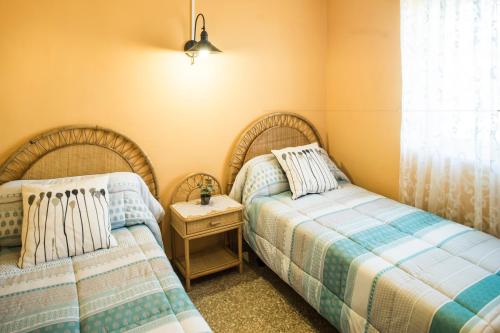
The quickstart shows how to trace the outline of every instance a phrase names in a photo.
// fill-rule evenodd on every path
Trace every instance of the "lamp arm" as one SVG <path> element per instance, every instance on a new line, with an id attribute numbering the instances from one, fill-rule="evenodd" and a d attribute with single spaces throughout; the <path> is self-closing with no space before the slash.
<path id="1" fill-rule="evenodd" d="M 197 41 L 196 40 L 197 23 L 199 17 L 201 16 L 203 20 L 203 23 L 202 30 L 205 30 L 205 18 L 203 14 L 201 13 L 199 13 L 196 17 L 195 21 L 194 30 L 193 40 Z"/>

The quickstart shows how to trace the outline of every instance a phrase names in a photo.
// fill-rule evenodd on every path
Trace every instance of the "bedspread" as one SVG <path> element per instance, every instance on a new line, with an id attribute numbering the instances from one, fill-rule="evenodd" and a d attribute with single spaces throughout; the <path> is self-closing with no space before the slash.
<path id="1" fill-rule="evenodd" d="M 343 184 L 343 188 L 318 195 L 308 195 L 297 200 L 291 200 L 290 191 L 276 195 L 255 197 L 246 207 L 245 239 L 266 264 L 336 327 L 344 332 L 500 332 L 500 240 L 492 236 L 375 194 L 350 184 Z"/>
<path id="2" fill-rule="evenodd" d="M 210 332 L 208 326 L 188 297 L 164 253 L 149 228 L 144 225 L 140 225 L 117 229 L 112 232 L 118 243 L 117 247 L 40 265 L 22 270 L 15 265 L 19 255 L 19 248 L 4 248 L 0 253 L 0 332 L 18 332 L 31 331 L 54 332 L 103 332 L 126 331 L 197 332 Z"/>

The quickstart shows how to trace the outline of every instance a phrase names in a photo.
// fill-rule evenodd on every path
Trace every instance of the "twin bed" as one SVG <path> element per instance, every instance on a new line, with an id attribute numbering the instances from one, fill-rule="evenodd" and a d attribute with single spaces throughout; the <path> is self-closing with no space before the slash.
<path id="1" fill-rule="evenodd" d="M 233 197 L 242 201 L 245 206 L 244 238 L 251 249 L 278 275 L 293 288 L 312 306 L 341 332 L 500 332 L 500 240 L 492 236 L 370 192 L 352 184 L 339 176 L 340 188 L 320 194 L 310 194 L 292 201 L 290 190 L 284 190 L 283 179 L 272 160 L 271 150 L 317 142 L 322 145 L 320 135 L 309 122 L 300 116 L 288 114 L 273 114 L 256 121 L 242 135 L 232 156 L 229 183 Z"/>
<path id="2" fill-rule="evenodd" d="M 244 236 L 249 247 L 275 272 L 339 330 L 345 332 L 500 332 L 500 239 L 372 193 L 352 184 L 344 177 L 339 178 L 340 188 L 319 194 L 310 194 L 293 201 L 286 183 L 269 162 L 271 150 L 317 142 L 322 147 L 322 141 L 316 129 L 305 119 L 294 114 L 276 113 L 261 118 L 245 130 L 237 142 L 230 160 L 229 188 L 232 195 L 245 204 Z M 187 296 L 164 253 L 157 228 L 147 223 L 137 223 L 112 230 L 119 246 L 111 249 L 46 263 L 22 270 L 16 266 L 20 248 L 3 246 L 0 252 L 0 332 L 45 331 L 131 331 L 206 332 L 210 329 Z M 136 190 L 147 201 L 148 195 L 156 197 L 158 189 L 155 175 L 148 159 L 136 144 L 115 132 L 101 128 L 79 127 L 61 129 L 47 133 L 30 141 L 11 157 L 0 170 L 0 183 L 18 179 L 42 179 L 124 171 L 139 174 L 143 186 Z"/>
<path id="3" fill-rule="evenodd" d="M 210 328 L 189 299 L 164 252 L 157 220 L 146 221 L 135 203 L 124 213 L 120 211 L 119 216 L 133 222 L 126 225 L 115 224 L 119 227 L 112 230 L 112 234 L 118 243 L 117 247 L 53 261 L 22 269 L 16 265 L 20 250 L 18 246 L 3 246 L 0 251 L 0 332 L 115 332 L 119 331 L 156 332 L 210 332 Z M 133 193 L 136 199 L 143 197 L 145 206 L 160 207 L 155 200 L 158 188 L 154 171 L 147 157 L 136 144 L 127 138 L 110 130 L 90 127 L 72 127 L 51 131 L 31 140 L 17 151 L 0 169 L 0 183 L 22 179 L 45 179 L 106 173 L 113 173 L 115 179 L 116 195 L 127 200 Z M 0 203 L 13 204 L 20 199 L 17 194 L 4 194 Z M 156 211 L 154 215 L 159 219 L 163 215 Z M 113 210 L 110 215 L 113 225 L 114 215 Z"/>

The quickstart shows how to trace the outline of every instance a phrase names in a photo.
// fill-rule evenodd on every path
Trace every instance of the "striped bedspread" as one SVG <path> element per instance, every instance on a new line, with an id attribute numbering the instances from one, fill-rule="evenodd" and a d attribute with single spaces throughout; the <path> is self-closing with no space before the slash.
<path id="1" fill-rule="evenodd" d="M 291 200 L 290 192 L 253 198 L 246 208 L 245 238 L 263 261 L 300 294 L 341 332 L 500 332 L 500 239 L 372 193 L 351 184 L 344 184 L 343 188 L 318 195 L 308 195 L 297 200 Z"/>
<path id="2" fill-rule="evenodd" d="M 68 259 L 56 261 L 21 270 L 16 265 L 20 248 L 4 248 L 0 253 L 0 332 L 21 332 L 30 331 L 53 332 L 113 332 L 117 331 L 196 332 L 210 332 L 209 328 L 188 297 L 162 249 L 158 244 L 152 232 L 144 224 L 112 231 L 118 243 L 118 247 L 107 250 L 103 250 Z"/>

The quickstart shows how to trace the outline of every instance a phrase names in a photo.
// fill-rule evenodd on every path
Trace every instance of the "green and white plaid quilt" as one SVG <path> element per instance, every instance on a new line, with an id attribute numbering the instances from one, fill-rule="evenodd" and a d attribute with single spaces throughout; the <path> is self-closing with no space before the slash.
<path id="1" fill-rule="evenodd" d="M 375 194 L 345 182 L 340 189 L 317 195 L 309 195 L 293 201 L 289 191 L 270 196 L 244 196 L 246 222 L 244 235 L 250 245 L 269 267 L 291 286 L 338 329 L 343 332 L 500 332 L 500 240 L 492 236 Z"/>
<path id="2" fill-rule="evenodd" d="M 5 248 L 0 251 L 0 332 L 24 332 L 28 331 L 51 332 L 116 332 L 120 331 L 153 332 L 210 332 L 210 328 L 189 299 L 157 240 L 149 228 L 143 224 L 131 227 L 117 229 L 112 232 L 118 243 L 117 247 L 62 260 L 41 264 L 28 269 L 21 270 L 16 265 L 19 254 L 19 247 Z"/>

